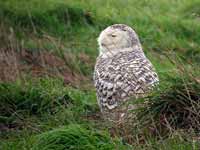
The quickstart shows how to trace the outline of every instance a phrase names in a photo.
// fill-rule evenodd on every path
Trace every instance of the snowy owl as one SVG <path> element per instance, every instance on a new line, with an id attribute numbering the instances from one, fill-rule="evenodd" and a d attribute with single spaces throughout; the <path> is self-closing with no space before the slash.
<path id="1" fill-rule="evenodd" d="M 94 74 L 94 81 L 96 89 L 97 95 L 97 100 L 104 117 L 112 121 L 122 121 L 126 117 L 127 111 L 130 106 L 125 104 L 135 99 L 143 97 L 148 94 L 159 81 L 158 76 L 154 68 L 151 63 L 146 57 L 143 51 L 138 37 L 135 31 L 130 27 L 126 25 L 122 24 L 115 24 L 108 27 L 100 33 L 98 40 L 99 48 L 99 55 L 96 62 Z M 132 104 L 131 108 L 134 106 Z"/>

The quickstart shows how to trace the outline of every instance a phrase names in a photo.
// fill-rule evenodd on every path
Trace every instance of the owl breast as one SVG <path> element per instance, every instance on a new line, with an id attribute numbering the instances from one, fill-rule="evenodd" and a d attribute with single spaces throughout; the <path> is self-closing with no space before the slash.
<path id="1" fill-rule="evenodd" d="M 131 96 L 131 100 L 143 97 L 159 82 L 158 77 L 152 65 L 148 59 L 143 55 L 145 54 L 138 52 L 139 53 L 133 52 L 120 52 L 116 54 L 111 57 L 105 57 L 99 56 L 96 63 L 94 77 L 95 87 L 96 87 L 98 103 L 102 111 L 107 111 L 112 110 L 118 107 L 127 101 Z"/>

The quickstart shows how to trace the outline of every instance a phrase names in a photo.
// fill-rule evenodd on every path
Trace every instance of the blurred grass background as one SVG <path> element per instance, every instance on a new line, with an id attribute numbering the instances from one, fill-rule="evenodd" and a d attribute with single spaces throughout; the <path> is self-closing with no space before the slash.
<path id="1" fill-rule="evenodd" d="M 75 0 L 42 0 L 44 1 L 34 0 L 24 1 L 9 0 L 0 2 L 0 149 L 56 149 L 60 150 L 65 149 L 177 149 L 198 149 L 199 144 L 199 122 L 200 80 L 199 76 L 200 50 L 200 0 L 139 0 Z M 95 92 L 92 83 L 92 76 L 95 60 L 98 54 L 98 49 L 96 40 L 101 30 L 114 23 L 122 23 L 131 26 L 138 33 L 146 55 L 153 63 L 160 77 L 161 83 L 160 91 L 144 100 L 149 102 L 149 109 L 144 112 L 142 108 L 138 114 L 145 117 L 137 121 L 140 127 L 133 127 L 133 131 L 127 135 L 118 135 L 111 132 L 111 126 L 102 119 L 96 102 Z M 127 137 L 132 140 L 126 141 Z M 147 119 L 148 123 L 142 121 Z M 191 118 L 196 121 L 191 122 Z"/>

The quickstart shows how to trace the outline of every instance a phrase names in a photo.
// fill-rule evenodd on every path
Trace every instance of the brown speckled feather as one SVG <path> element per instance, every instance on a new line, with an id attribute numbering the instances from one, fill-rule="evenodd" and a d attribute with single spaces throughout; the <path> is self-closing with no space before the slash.
<path id="1" fill-rule="evenodd" d="M 136 105 L 129 105 L 129 102 L 134 101 L 135 99 L 143 97 L 147 95 L 159 81 L 158 77 L 150 61 L 145 56 L 141 45 L 138 37 L 135 31 L 130 27 L 126 25 L 122 24 L 116 24 L 108 27 L 100 33 L 98 40 L 99 48 L 99 55 L 96 64 L 94 74 L 94 80 L 97 93 L 97 100 L 103 114 L 107 119 L 119 121 L 128 116 L 127 110 L 134 109 Z M 130 116 L 134 116 L 132 113 Z"/>
<path id="2" fill-rule="evenodd" d="M 134 51 L 123 51 L 114 55 L 111 57 L 103 58 L 105 57 L 99 56 L 97 59 L 94 76 L 95 85 L 97 93 L 98 102 L 102 111 L 108 111 L 114 109 L 126 101 L 130 97 L 137 98 L 142 97 L 151 90 L 154 85 L 159 81 L 156 73 L 152 65 L 148 59 L 144 56 L 145 55 L 138 50 L 138 54 L 135 49 Z"/>

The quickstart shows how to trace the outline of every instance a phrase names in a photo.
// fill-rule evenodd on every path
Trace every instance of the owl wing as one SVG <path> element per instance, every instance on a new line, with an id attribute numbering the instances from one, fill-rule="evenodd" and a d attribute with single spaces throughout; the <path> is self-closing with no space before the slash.
<path id="1" fill-rule="evenodd" d="M 127 52 L 123 53 L 120 53 L 111 59 L 111 58 L 106 59 L 98 58 L 95 68 L 94 79 L 97 92 L 97 97 L 99 105 L 101 109 L 106 109 L 111 110 L 115 108 L 122 103 L 128 99 L 126 98 L 132 97 L 137 98 L 142 97 L 152 89 L 154 85 L 158 82 L 158 77 L 152 65 L 148 59 L 143 55 L 137 55 L 133 52 Z"/>

